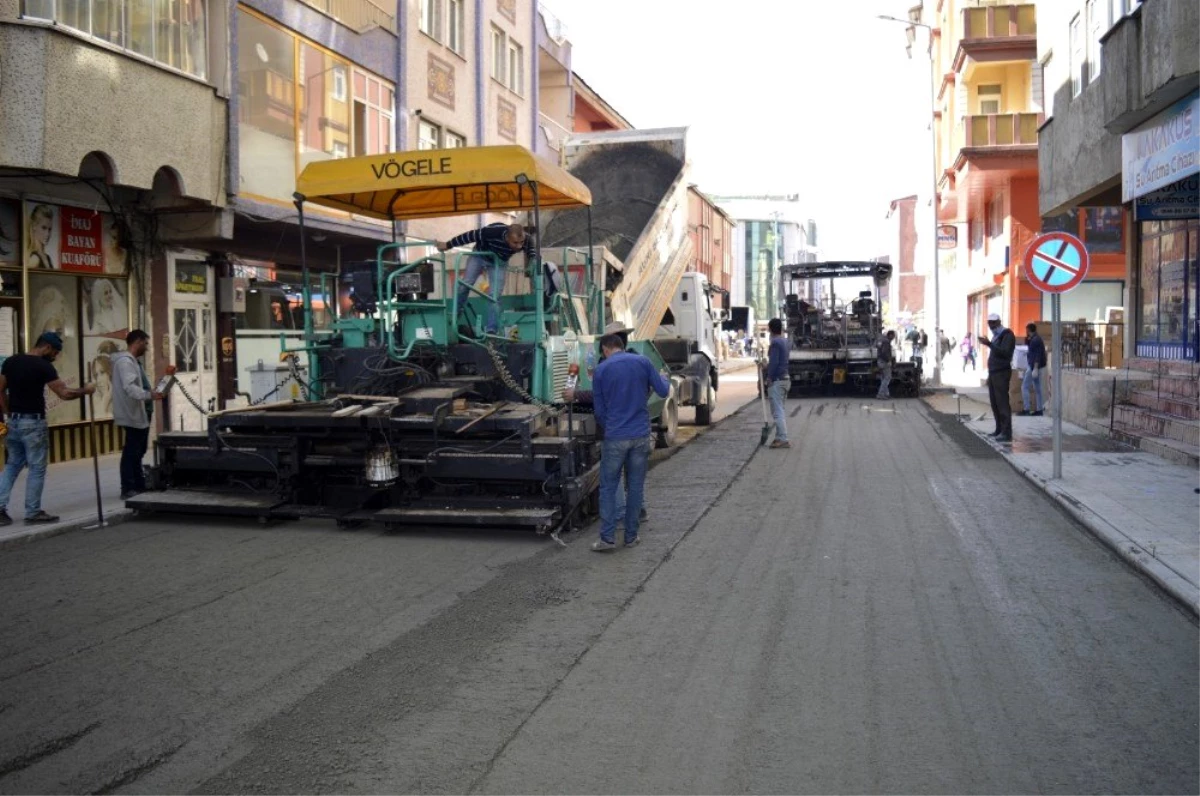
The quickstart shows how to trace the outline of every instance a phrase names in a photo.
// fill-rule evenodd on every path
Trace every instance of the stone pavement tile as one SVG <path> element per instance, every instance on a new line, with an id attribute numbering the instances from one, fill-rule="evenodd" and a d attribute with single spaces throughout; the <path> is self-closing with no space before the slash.
<path id="1" fill-rule="evenodd" d="M 48 468 L 42 502 L 43 510 L 60 517 L 60 522 L 47 525 L 24 525 L 24 492 L 28 471 L 24 470 L 17 480 L 7 508 L 14 524 L 0 529 L 0 548 L 24 543 L 33 539 L 65 532 L 96 523 L 98 519 L 96 496 L 95 473 L 92 458 L 52 464 Z M 115 522 L 129 515 L 120 498 L 119 453 L 99 457 L 100 489 L 106 522 Z"/>

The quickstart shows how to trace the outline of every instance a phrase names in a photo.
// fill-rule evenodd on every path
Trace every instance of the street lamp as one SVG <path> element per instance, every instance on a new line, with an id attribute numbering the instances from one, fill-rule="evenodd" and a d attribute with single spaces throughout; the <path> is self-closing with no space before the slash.
<path id="1" fill-rule="evenodd" d="M 903 19 L 886 15 L 878 15 L 878 19 L 901 23 L 907 26 L 908 44 L 906 51 L 911 59 L 916 27 L 926 28 L 930 38 L 929 54 L 930 58 L 930 106 L 931 112 L 930 123 L 932 160 L 932 190 L 931 197 L 932 233 L 931 244 L 933 259 L 935 345 L 938 349 L 934 352 L 933 361 L 932 385 L 941 386 L 941 339 L 939 267 L 937 241 L 938 218 L 937 213 L 937 133 L 934 120 L 936 114 L 935 75 L 935 59 L 933 35 L 934 27 L 911 19 Z"/>

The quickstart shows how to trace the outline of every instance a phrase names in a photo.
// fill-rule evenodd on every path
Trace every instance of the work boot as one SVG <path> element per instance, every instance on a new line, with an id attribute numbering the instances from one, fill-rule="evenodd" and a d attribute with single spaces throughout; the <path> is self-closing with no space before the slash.
<path id="1" fill-rule="evenodd" d="M 772 449 L 781 449 L 790 448 L 790 442 L 787 441 L 773 440 L 768 447 Z"/>
<path id="2" fill-rule="evenodd" d="M 7 526 L 12 524 L 12 519 L 7 513 L 6 509 L 0 509 L 0 526 Z"/>
<path id="3" fill-rule="evenodd" d="M 58 522 L 60 518 L 58 516 L 52 515 L 43 510 L 40 510 L 34 514 L 29 516 L 24 519 L 25 524 L 46 524 Z"/>

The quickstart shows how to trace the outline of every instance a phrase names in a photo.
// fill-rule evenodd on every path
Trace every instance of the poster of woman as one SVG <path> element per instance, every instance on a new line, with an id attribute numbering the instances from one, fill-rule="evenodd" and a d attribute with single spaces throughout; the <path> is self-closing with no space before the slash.
<path id="1" fill-rule="evenodd" d="M 112 369 L 111 356 L 122 350 L 125 346 L 112 337 L 84 337 L 84 348 L 85 370 L 91 380 L 96 386 L 96 391 L 93 396 L 95 419 L 110 419 L 112 415 Z"/>
<path id="2" fill-rule="evenodd" d="M 129 311 L 126 293 L 127 285 L 126 281 L 103 278 L 85 278 L 81 280 L 83 295 L 83 322 L 86 335 L 108 335 L 123 339 L 129 328 Z"/>
<path id="3" fill-rule="evenodd" d="M 30 302 L 29 340 L 31 345 L 43 332 L 50 331 L 58 333 L 64 341 L 64 348 L 54 362 L 58 374 L 68 386 L 76 387 L 81 384 L 79 361 L 80 352 L 77 310 L 79 305 L 78 282 L 76 278 L 42 273 L 35 274 L 29 274 Z M 80 421 L 80 401 L 63 402 L 51 393 L 47 393 L 47 420 L 51 424 Z"/>
<path id="4" fill-rule="evenodd" d="M 57 210 L 54 206 L 46 204 L 27 204 L 28 214 L 26 221 L 26 241 L 25 262 L 28 269 L 54 269 L 58 267 L 54 258 L 59 246 L 57 220 Z"/>
<path id="5" fill-rule="evenodd" d="M 20 226 L 20 204 L 14 201 L 0 199 L 0 266 L 19 267 L 21 259 L 21 243 L 19 235 Z"/>

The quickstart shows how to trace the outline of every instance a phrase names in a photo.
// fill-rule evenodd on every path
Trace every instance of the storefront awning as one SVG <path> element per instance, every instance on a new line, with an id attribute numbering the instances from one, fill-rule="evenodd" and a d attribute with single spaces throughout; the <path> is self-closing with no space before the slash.
<path id="1" fill-rule="evenodd" d="M 534 183 L 537 189 L 541 209 L 589 206 L 592 198 L 588 187 L 564 170 L 519 146 L 508 145 L 419 151 L 316 162 L 306 166 L 297 180 L 297 192 L 308 202 L 387 220 L 400 220 L 534 209 Z"/>

